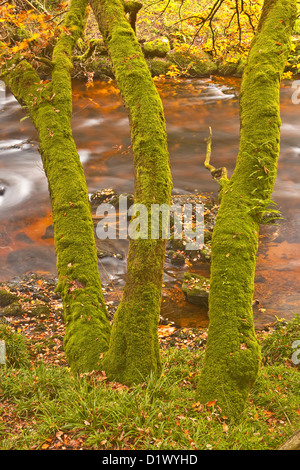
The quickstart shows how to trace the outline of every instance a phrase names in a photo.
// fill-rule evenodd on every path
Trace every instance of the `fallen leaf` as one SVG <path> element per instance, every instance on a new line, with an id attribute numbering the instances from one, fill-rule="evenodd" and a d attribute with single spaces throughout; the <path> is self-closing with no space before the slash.
<path id="1" fill-rule="evenodd" d="M 225 423 L 222 424 L 223 430 L 223 432 L 227 433 L 228 431 L 228 425 Z"/>
<path id="2" fill-rule="evenodd" d="M 210 407 L 215 405 L 217 401 L 216 398 L 215 400 L 207 402 L 206 405 L 206 406 Z"/>

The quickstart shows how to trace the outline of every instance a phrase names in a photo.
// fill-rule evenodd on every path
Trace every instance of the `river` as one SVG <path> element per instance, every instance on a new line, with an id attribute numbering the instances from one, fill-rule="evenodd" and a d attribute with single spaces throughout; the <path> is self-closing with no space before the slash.
<path id="1" fill-rule="evenodd" d="M 55 256 L 51 227 L 52 220 L 47 183 L 42 167 L 38 147 L 36 132 L 26 114 L 7 89 L 0 97 L 0 268 L 0 282 L 31 272 L 48 275 L 56 275 Z M 176 82 L 168 80 L 156 83 L 164 105 L 168 133 L 168 140 L 174 188 L 173 194 L 182 194 L 198 192 L 208 193 L 216 198 L 218 188 L 203 164 L 206 150 L 206 140 L 211 126 L 213 134 L 211 163 L 216 167 L 226 166 L 230 175 L 233 170 L 238 149 L 239 133 L 239 108 L 238 99 L 240 80 L 216 77 L 211 79 L 195 79 Z M 299 200 L 300 178 L 299 156 L 300 152 L 299 130 L 300 126 L 299 105 L 293 104 L 291 82 L 285 80 L 280 89 L 282 126 L 281 131 L 281 148 L 278 166 L 278 174 L 273 197 L 284 217 L 278 225 L 262 227 L 256 270 L 254 318 L 257 326 L 261 327 L 277 318 L 290 318 L 299 312 L 299 264 L 300 204 Z M 134 188 L 132 155 L 130 151 L 130 138 L 127 114 L 118 91 L 113 82 L 107 83 L 95 81 L 94 86 L 87 88 L 83 82 L 74 81 L 73 92 L 74 99 L 72 124 L 74 136 L 85 172 L 89 193 L 106 188 L 113 188 L 119 193 L 132 193 Z M 166 266 L 164 282 L 164 298 L 162 314 L 180 326 L 193 327 L 206 326 L 208 321 L 206 312 L 200 312 L 198 307 L 186 302 L 180 288 L 180 281 L 184 270 L 190 269 L 194 271 L 209 274 L 209 267 L 197 264 L 180 268 Z M 99 268 L 103 285 L 110 286 L 115 295 L 121 295 L 127 261 L 111 257 L 100 261 Z"/>

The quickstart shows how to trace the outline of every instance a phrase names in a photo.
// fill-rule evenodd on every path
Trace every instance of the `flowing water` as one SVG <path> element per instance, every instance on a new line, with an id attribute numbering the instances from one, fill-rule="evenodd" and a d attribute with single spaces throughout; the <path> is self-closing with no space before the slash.
<path id="1" fill-rule="evenodd" d="M 25 113 L 7 90 L 0 103 L 0 282 L 31 272 L 56 275 L 55 256 L 51 226 L 52 221 L 47 183 L 42 167 L 38 148 L 36 132 Z M 238 80 L 216 78 L 203 80 L 166 81 L 157 84 L 164 106 L 168 131 L 168 138 L 174 190 L 174 194 L 201 192 L 210 194 L 216 198 L 218 188 L 203 164 L 206 151 L 206 142 L 210 125 L 213 133 L 212 150 L 212 163 L 215 167 L 226 166 L 230 175 L 233 170 L 238 149 L 239 129 Z M 275 320 L 275 316 L 289 318 L 299 312 L 299 260 L 300 204 L 299 200 L 300 172 L 299 160 L 300 148 L 299 132 L 300 128 L 299 106 L 293 104 L 291 82 L 283 82 L 281 89 L 281 115 L 282 119 L 281 146 L 278 168 L 278 175 L 273 197 L 285 218 L 277 225 L 262 228 L 257 262 L 254 316 L 258 328 Z M 73 82 L 74 111 L 72 121 L 74 136 L 85 172 L 89 193 L 109 187 L 120 193 L 132 193 L 134 185 L 132 155 L 130 151 L 130 138 L 127 114 L 118 91 L 113 83 L 96 82 L 88 89 L 83 82 Z M 208 322 L 207 314 L 185 300 L 180 287 L 184 269 L 209 275 L 209 265 L 197 263 L 180 268 L 166 264 L 164 283 L 164 300 L 162 306 L 162 314 L 180 326 L 206 326 Z M 110 256 L 99 261 L 99 269 L 103 285 L 112 286 L 111 296 L 121 295 L 127 261 Z M 127 242 L 115 240 L 126 256 Z"/>

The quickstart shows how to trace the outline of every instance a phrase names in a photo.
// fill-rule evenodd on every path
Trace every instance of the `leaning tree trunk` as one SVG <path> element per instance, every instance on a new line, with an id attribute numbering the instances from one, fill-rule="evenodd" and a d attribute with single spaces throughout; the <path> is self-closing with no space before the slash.
<path id="1" fill-rule="evenodd" d="M 294 450 L 300 450 L 300 429 L 299 429 L 291 436 L 280 446 L 278 450 L 289 450 L 287 451 Z"/>
<path id="2" fill-rule="evenodd" d="M 64 25 L 67 30 L 58 40 L 53 52 L 52 62 L 48 62 L 52 72 L 52 81 L 43 83 L 31 64 L 21 59 L 10 59 L 10 65 L 2 71 L 1 75 L 16 98 L 27 110 L 38 132 L 41 154 L 44 168 L 48 181 L 52 207 L 59 284 L 57 289 L 61 294 L 64 306 L 66 329 L 64 341 L 66 356 L 73 371 L 84 372 L 99 368 L 100 356 L 108 347 L 110 328 L 100 282 L 93 225 L 87 188 L 83 170 L 72 135 L 71 126 L 72 104 L 72 96 L 70 72 L 72 68 L 71 57 L 73 49 L 83 30 L 87 12 L 87 0 L 72 0 L 69 12 Z"/>
<path id="3" fill-rule="evenodd" d="M 260 364 L 260 349 L 255 333 L 252 310 L 252 301 L 254 289 L 254 276 L 261 214 L 269 203 L 276 176 L 280 137 L 280 113 L 279 92 L 280 80 L 290 48 L 290 37 L 295 17 L 296 7 L 296 0 L 265 0 L 259 25 L 249 53 L 248 62 L 242 79 L 240 99 L 240 114 L 241 126 L 239 151 L 236 167 L 230 181 L 225 177 L 221 177 L 221 200 L 212 240 L 212 257 L 209 302 L 209 327 L 207 347 L 203 368 L 199 382 L 199 395 L 202 403 L 215 400 L 226 415 L 235 418 L 239 417 L 244 408 L 251 387 L 256 379 Z"/>
<path id="4" fill-rule="evenodd" d="M 134 31 L 125 17 L 124 2 L 120 0 L 89 0 L 108 49 L 117 82 L 129 114 L 135 173 L 135 203 L 145 205 L 150 216 L 151 204 L 170 204 L 170 198 L 172 183 L 169 164 L 166 129 L 162 104 Z M 161 301 L 162 281 L 165 252 L 165 239 L 152 240 L 149 235 L 147 239 L 130 239 L 127 263 L 127 278 L 121 302 L 114 318 L 109 349 L 104 358 L 104 368 L 109 378 L 125 383 L 142 382 L 151 372 L 155 374 L 160 371 L 160 360 L 158 336 L 158 325 Z"/>

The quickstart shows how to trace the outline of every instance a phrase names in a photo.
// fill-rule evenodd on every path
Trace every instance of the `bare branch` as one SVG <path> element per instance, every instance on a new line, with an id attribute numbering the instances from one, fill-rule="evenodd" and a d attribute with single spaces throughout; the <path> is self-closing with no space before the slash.
<path id="1" fill-rule="evenodd" d="M 209 129 L 209 136 L 207 142 L 207 147 L 206 156 L 204 164 L 205 166 L 210 172 L 212 176 L 215 180 L 219 182 L 220 179 L 223 178 L 227 179 L 227 168 L 223 167 L 217 169 L 213 166 L 210 164 L 211 150 L 212 134 L 212 130 L 210 126 Z"/>
<path id="2" fill-rule="evenodd" d="M 239 5 L 238 0 L 235 1 L 236 7 L 237 20 L 239 35 L 239 41 L 241 44 L 241 35 L 242 31 L 241 29 L 240 18 Z"/>
<path id="3" fill-rule="evenodd" d="M 163 15 L 167 9 L 169 5 L 171 0 L 168 0 L 167 4 L 163 10 L 160 14 L 159 17 Z"/>

